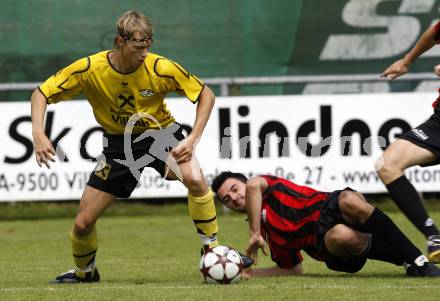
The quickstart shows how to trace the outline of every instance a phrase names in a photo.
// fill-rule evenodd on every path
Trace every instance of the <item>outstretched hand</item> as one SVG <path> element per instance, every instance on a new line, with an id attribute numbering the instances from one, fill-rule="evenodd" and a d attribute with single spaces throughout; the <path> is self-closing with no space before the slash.
<path id="1" fill-rule="evenodd" d="M 385 78 L 389 80 L 392 80 L 408 72 L 408 65 L 404 59 L 400 59 L 389 66 L 381 75 L 382 78 Z"/>
<path id="2" fill-rule="evenodd" d="M 267 247 L 266 242 L 263 237 L 259 234 L 257 235 L 252 235 L 249 240 L 247 249 L 246 250 L 246 254 L 254 260 L 254 264 L 257 265 L 258 253 L 258 249 L 261 249 L 264 255 L 268 255 Z"/>

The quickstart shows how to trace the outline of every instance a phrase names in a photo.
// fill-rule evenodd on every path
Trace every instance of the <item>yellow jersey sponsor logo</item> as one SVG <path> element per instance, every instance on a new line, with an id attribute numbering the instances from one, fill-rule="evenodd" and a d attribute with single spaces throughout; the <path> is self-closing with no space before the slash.
<path id="1" fill-rule="evenodd" d="M 126 126 L 127 123 L 132 116 L 134 114 L 124 111 L 116 111 L 112 109 L 111 108 L 110 112 L 112 120 L 117 123 L 121 125 Z M 135 126 L 144 127 L 148 127 L 150 123 L 148 119 L 146 118 L 140 118 L 138 119 L 137 119 L 134 125 Z"/>
<path id="2" fill-rule="evenodd" d="M 135 108 L 135 104 L 134 103 L 135 97 L 132 95 L 128 93 L 119 93 L 117 94 L 116 95 L 118 108 L 122 109 L 128 107 Z"/>
<path id="3" fill-rule="evenodd" d="M 152 96 L 154 95 L 154 91 L 153 91 L 149 89 L 141 89 L 143 90 L 139 90 L 139 93 L 140 95 L 145 97 Z"/>

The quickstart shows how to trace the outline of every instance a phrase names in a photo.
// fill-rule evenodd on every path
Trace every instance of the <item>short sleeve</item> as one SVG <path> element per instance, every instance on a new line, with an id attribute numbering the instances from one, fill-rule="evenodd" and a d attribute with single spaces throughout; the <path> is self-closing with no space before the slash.
<path id="1" fill-rule="evenodd" d="M 84 58 L 79 60 L 59 71 L 54 75 L 48 78 L 44 83 L 39 86 L 39 89 L 43 94 L 46 98 L 48 104 L 54 103 L 58 102 L 62 100 L 67 100 L 71 99 L 82 92 L 83 90 L 81 81 L 83 73 L 87 71 L 90 67 L 90 62 L 89 58 Z"/>
<path id="2" fill-rule="evenodd" d="M 155 64 L 155 71 L 159 76 L 172 78 L 175 83 L 177 92 L 182 95 L 186 96 L 191 102 L 195 103 L 198 99 L 198 98 L 204 87 L 204 83 L 198 78 L 194 75 L 188 72 L 181 66 L 177 63 L 167 59 L 163 58 L 158 58 Z"/>

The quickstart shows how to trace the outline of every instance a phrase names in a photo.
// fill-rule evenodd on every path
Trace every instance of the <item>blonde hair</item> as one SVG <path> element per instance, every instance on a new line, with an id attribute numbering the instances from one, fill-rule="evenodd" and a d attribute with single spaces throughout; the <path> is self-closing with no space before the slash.
<path id="1" fill-rule="evenodd" d="M 152 25 L 149 19 L 144 15 L 140 12 L 131 10 L 124 13 L 118 20 L 116 24 L 117 30 L 117 34 L 125 39 L 130 39 L 137 32 L 143 37 L 151 37 L 153 34 L 153 30 Z"/>

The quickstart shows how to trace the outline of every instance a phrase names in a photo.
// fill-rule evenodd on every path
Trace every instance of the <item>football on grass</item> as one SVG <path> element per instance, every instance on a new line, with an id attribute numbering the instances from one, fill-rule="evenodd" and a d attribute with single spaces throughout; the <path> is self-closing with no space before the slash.
<path id="1" fill-rule="evenodd" d="M 206 251 L 202 257 L 199 265 L 200 271 L 205 282 L 217 284 L 229 284 L 238 282 L 240 280 L 243 267 L 241 258 L 239 254 L 235 249 L 225 246 L 217 246 Z"/>

